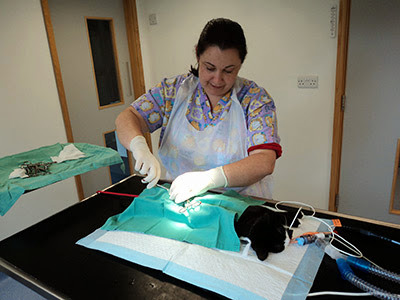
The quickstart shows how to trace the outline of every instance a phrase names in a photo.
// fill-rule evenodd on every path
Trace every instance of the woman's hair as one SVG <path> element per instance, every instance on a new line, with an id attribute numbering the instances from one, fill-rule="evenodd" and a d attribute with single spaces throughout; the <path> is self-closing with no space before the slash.
<path id="1" fill-rule="evenodd" d="M 198 61 L 201 54 L 206 51 L 208 47 L 212 46 L 216 46 L 223 50 L 230 49 L 234 49 L 238 50 L 241 61 L 243 63 L 247 53 L 246 41 L 242 27 L 238 23 L 228 19 L 223 18 L 211 19 L 208 23 L 207 23 L 202 31 L 198 42 L 196 46 L 196 56 Z M 190 72 L 198 78 L 198 65 L 195 69 L 192 65 Z"/>

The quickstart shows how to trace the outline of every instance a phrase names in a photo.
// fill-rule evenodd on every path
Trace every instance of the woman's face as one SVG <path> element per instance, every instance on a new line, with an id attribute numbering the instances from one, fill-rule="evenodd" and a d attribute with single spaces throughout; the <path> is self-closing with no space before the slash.
<path id="1" fill-rule="evenodd" d="M 210 46 L 201 54 L 198 60 L 199 68 L 199 79 L 202 86 L 210 101 L 214 102 L 218 102 L 220 98 L 224 96 L 233 87 L 239 71 L 241 67 L 241 62 L 238 50 L 236 49 L 230 49 L 222 50 L 216 46 Z"/>

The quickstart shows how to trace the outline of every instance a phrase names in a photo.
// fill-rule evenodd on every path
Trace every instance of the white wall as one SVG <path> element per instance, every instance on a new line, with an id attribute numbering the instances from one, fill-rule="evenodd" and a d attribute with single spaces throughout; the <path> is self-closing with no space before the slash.
<path id="1" fill-rule="evenodd" d="M 26 1 L 22 0 L 1 0 L 0 5 L 0 95 L 1 99 L 0 122 L 0 157 L 6 156 L 59 142 L 66 143 L 66 137 L 52 65 L 41 8 L 39 0 Z M 45 218 L 78 201 L 77 193 L 73 177 L 55 184 L 24 195 L 15 204 L 4 216 L 0 216 L 0 240 L 20 230 Z"/>
<path id="2" fill-rule="evenodd" d="M 265 87 L 274 99 L 276 104 L 279 123 L 279 133 L 282 140 L 283 156 L 277 160 L 275 172 L 275 187 L 274 198 L 280 200 L 301 201 L 327 210 L 329 199 L 330 167 L 333 118 L 337 39 L 330 37 L 330 7 L 335 4 L 339 7 L 337 0 L 322 1 L 318 0 L 244 0 L 205 0 L 201 1 L 187 0 L 137 0 L 139 24 L 146 88 L 150 88 L 165 77 L 185 73 L 195 61 L 194 48 L 202 29 L 208 20 L 217 17 L 227 17 L 239 22 L 244 29 L 248 45 L 248 55 L 239 75 L 252 80 Z M 319 89 L 297 89 L 297 75 L 319 75 Z M 156 13 L 158 21 L 158 25 L 149 25 L 148 15 Z M 158 134 L 153 134 L 153 145 L 158 145 Z"/>
<path id="3" fill-rule="evenodd" d="M 400 137 L 400 95 L 399 77 L 400 61 L 400 2 L 396 0 L 387 0 L 377 2 L 373 0 L 352 0 L 351 8 L 346 90 L 346 109 L 344 115 L 343 142 L 342 151 L 342 164 L 340 177 L 339 204 L 338 212 L 400 224 L 400 215 L 389 214 L 393 176 L 397 145 L 397 141 Z M 400 198 L 396 199 L 398 208 Z"/>

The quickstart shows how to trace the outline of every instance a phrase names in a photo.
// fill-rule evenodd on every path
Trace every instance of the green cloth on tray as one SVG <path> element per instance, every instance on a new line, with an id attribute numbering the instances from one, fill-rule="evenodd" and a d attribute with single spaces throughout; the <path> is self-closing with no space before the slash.
<path id="1" fill-rule="evenodd" d="M 59 163 L 53 163 L 49 168 L 51 173 L 49 174 L 26 178 L 15 178 L 9 179 L 9 175 L 25 161 L 30 161 L 31 163 L 44 162 L 51 162 L 51 156 L 58 156 L 65 146 L 69 145 L 69 143 L 63 144 L 58 143 L 50 146 L 46 146 L 26 152 L 0 158 L 0 215 L 4 215 L 25 191 L 37 189 L 68 178 L 102 167 L 117 164 L 122 164 L 123 162 L 118 152 L 110 148 L 83 143 L 73 143 L 76 148 L 85 154 L 84 158 L 66 161 Z"/>
<path id="2" fill-rule="evenodd" d="M 233 191 L 228 191 L 223 194 L 206 193 L 194 198 L 197 201 L 201 201 L 201 205 L 195 208 L 188 210 L 186 214 L 179 213 L 179 209 L 183 206 L 169 199 L 168 191 L 159 187 L 152 187 L 154 188 L 144 190 L 131 204 L 125 211 L 120 214 L 110 217 L 101 228 L 104 230 L 115 230 L 137 232 L 183 241 L 200 245 L 211 248 L 215 248 L 232 251 L 240 251 L 240 241 L 234 229 L 234 222 L 243 212 L 250 205 L 259 205 L 264 202 L 243 196 Z"/>

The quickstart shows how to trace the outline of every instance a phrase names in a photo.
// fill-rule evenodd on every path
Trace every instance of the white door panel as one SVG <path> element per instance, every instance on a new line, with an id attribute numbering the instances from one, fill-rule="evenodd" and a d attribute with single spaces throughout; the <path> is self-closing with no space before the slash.
<path id="1" fill-rule="evenodd" d="M 122 0 L 115 1 L 103 0 L 93 1 L 89 0 L 48 0 L 52 22 L 65 92 L 74 141 L 104 146 L 103 133 L 116 129 L 114 123 L 117 115 L 133 101 L 133 88 L 128 67 L 130 63 L 123 4 Z M 103 109 L 99 109 L 94 72 L 86 24 L 85 17 L 112 18 L 113 20 L 117 53 L 124 104 Z M 110 185 L 109 168 L 102 168 L 81 175 L 84 195 L 86 197 Z"/>

